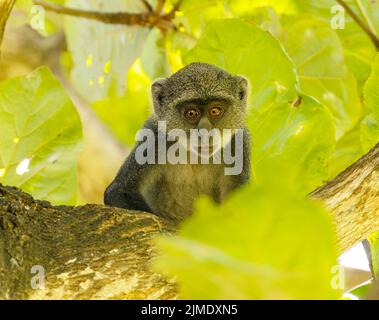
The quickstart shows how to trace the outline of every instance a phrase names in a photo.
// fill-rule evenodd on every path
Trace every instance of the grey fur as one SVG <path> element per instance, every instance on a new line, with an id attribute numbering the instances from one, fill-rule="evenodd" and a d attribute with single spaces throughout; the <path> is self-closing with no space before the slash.
<path id="1" fill-rule="evenodd" d="M 249 158 L 250 148 L 249 133 L 245 126 L 247 85 L 247 81 L 242 77 L 232 75 L 221 69 L 209 64 L 201 63 L 194 63 L 187 66 L 165 79 L 159 79 L 152 84 L 152 94 L 155 113 L 146 123 L 143 127 L 153 130 L 156 137 L 158 132 L 157 124 L 158 120 L 165 120 L 167 124 L 167 130 L 178 128 L 188 131 L 195 127 L 184 120 L 177 108 L 178 105 L 197 99 L 208 101 L 223 99 L 228 101 L 228 108 L 226 114 L 214 125 L 219 129 L 235 129 L 240 128 L 244 130 L 243 160 L 243 169 L 241 174 L 233 176 L 224 176 L 224 170 L 225 164 L 200 164 L 196 165 L 188 164 L 149 164 L 139 165 L 135 159 L 136 149 L 140 143 L 137 144 L 120 169 L 116 177 L 105 192 L 104 200 L 105 204 L 124 208 L 147 211 L 173 220 L 180 221 L 192 213 L 194 201 L 201 195 L 208 195 L 217 202 L 221 202 L 234 189 L 248 181 L 250 176 L 250 165 Z M 234 139 L 229 143 L 234 143 Z"/>

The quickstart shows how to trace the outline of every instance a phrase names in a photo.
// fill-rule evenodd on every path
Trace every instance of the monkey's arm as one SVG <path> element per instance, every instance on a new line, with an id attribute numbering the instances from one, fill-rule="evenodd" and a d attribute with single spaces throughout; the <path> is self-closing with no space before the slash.
<path id="1" fill-rule="evenodd" d="M 136 151 L 141 142 L 138 142 L 120 169 L 112 183 L 107 188 L 104 195 L 104 204 L 127 209 L 153 212 L 146 203 L 139 191 L 139 187 L 141 180 L 143 180 L 144 176 L 149 169 L 150 164 L 138 164 L 135 157 Z M 156 129 L 153 121 L 149 120 L 145 125 L 144 128 L 153 130 L 156 134 Z"/>
<path id="2" fill-rule="evenodd" d="M 127 209 L 144 211 L 151 212 L 151 210 L 146 203 L 142 196 L 138 191 L 138 183 L 142 175 L 145 168 L 142 166 L 136 163 L 134 156 L 134 152 L 132 152 L 122 166 L 113 182 L 106 189 L 104 196 L 104 204 Z"/>
<path id="3" fill-rule="evenodd" d="M 242 155 L 243 159 L 239 158 L 237 153 L 237 157 L 236 161 L 241 161 L 243 164 L 242 172 L 239 174 L 232 177 L 233 181 L 233 188 L 239 187 L 239 186 L 244 184 L 250 180 L 251 171 L 250 162 L 250 134 L 248 130 L 249 129 L 244 128 L 243 131 L 243 150 Z M 232 143 L 234 144 L 236 143 L 235 138 L 234 136 L 233 139 Z"/>
<path id="4" fill-rule="evenodd" d="M 251 170 L 250 155 L 251 147 L 250 143 L 251 143 L 250 137 L 250 133 L 248 129 L 244 128 L 243 149 L 243 168 L 240 179 L 241 179 L 242 183 L 244 183 L 250 180 L 251 174 Z"/>

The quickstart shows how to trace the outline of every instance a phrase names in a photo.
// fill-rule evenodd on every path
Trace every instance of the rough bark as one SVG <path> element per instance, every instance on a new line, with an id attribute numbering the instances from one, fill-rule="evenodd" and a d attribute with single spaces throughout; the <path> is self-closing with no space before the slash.
<path id="1" fill-rule="evenodd" d="M 46 202 L 36 200 L 16 188 L 0 186 L 0 298 L 57 299 L 160 299 L 168 299 L 178 297 L 175 284 L 167 281 L 164 277 L 151 271 L 149 265 L 155 254 L 151 241 L 159 234 L 175 231 L 174 225 L 149 213 L 129 211 L 97 205 L 87 205 L 79 207 L 53 206 Z M 334 216 L 337 228 L 338 244 L 341 252 L 379 229 L 379 181 L 378 177 L 379 163 L 379 144 L 373 150 L 334 179 L 310 195 L 324 201 Z M 45 289 L 32 289 L 31 282 L 35 275 L 31 271 L 36 264 L 44 267 L 46 280 Z"/>
<path id="2" fill-rule="evenodd" d="M 379 229 L 379 144 L 367 154 L 328 183 L 312 193 L 311 196 L 322 200 L 333 214 L 337 230 L 338 242 L 338 246 L 342 252 L 346 250 L 358 242 L 366 238 L 371 234 Z"/>
<path id="3" fill-rule="evenodd" d="M 150 214 L 139 212 L 129 212 L 124 210 L 96 205 L 87 205 L 80 207 L 53 207 L 48 202 L 36 201 L 30 196 L 17 189 L 0 185 L 0 298 L 5 299 L 150 299 L 170 299 L 176 296 L 174 285 L 169 283 L 161 276 L 150 271 L 149 264 L 154 253 L 151 241 L 156 234 L 173 231 L 173 225 Z M 32 289 L 31 283 L 36 274 L 32 273 L 32 266 L 43 266 L 45 274 L 45 289 Z"/>

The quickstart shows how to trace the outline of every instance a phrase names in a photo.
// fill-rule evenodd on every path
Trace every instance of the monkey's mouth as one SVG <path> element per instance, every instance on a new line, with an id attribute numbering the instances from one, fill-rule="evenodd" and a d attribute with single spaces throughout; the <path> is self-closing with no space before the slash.
<path id="1" fill-rule="evenodd" d="M 191 151 L 201 156 L 212 156 L 216 151 L 220 149 L 220 146 L 217 144 L 192 144 L 190 147 Z"/>

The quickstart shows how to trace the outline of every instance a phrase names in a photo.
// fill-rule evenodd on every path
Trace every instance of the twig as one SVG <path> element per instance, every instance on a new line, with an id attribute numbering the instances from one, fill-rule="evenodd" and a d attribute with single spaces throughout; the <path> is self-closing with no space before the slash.
<path id="1" fill-rule="evenodd" d="M 6 24 L 10 14 L 12 10 L 16 0 L 0 0 L 0 45 L 1 45 L 5 29 Z"/>
<path id="2" fill-rule="evenodd" d="M 158 0 L 157 2 L 156 11 L 155 9 L 156 14 L 160 14 L 162 12 L 165 2 L 165 0 Z"/>
<path id="3" fill-rule="evenodd" d="M 361 28 L 369 37 L 375 46 L 378 52 L 379 50 L 379 39 L 375 34 L 365 22 L 361 20 L 361 18 L 352 10 L 350 6 L 345 3 L 344 0 L 336 0 L 347 12 L 351 17 Z"/>
<path id="4" fill-rule="evenodd" d="M 154 10 L 153 8 L 147 0 L 141 0 L 145 7 L 148 11 L 149 12 L 153 12 Z"/>
<path id="5" fill-rule="evenodd" d="M 102 12 L 70 8 L 40 0 L 34 0 L 34 3 L 41 6 L 48 11 L 54 12 L 58 14 L 62 14 L 99 21 L 108 24 L 115 24 L 132 26 L 136 25 L 151 28 L 156 27 L 165 32 L 169 30 L 176 30 L 176 27 L 172 20 L 175 16 L 175 11 L 164 14 L 156 13 L 154 10 L 150 12 L 150 4 L 146 1 L 142 0 L 145 5 L 148 9 L 148 11 L 144 13 L 113 12 Z"/>
<path id="6" fill-rule="evenodd" d="M 373 24 L 369 18 L 365 9 L 362 4 L 360 0 L 355 0 L 355 2 L 358 7 L 361 14 L 364 18 L 368 26 L 374 35 L 378 36 L 375 30 L 375 28 Z"/>

